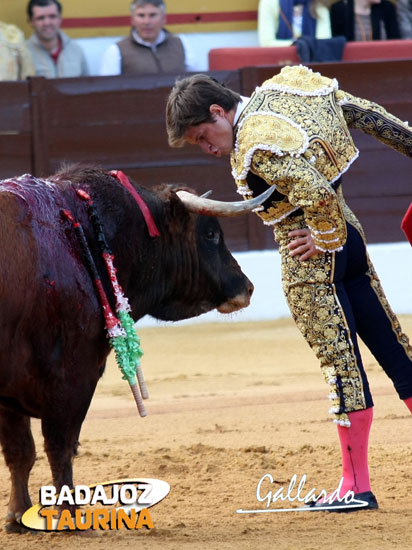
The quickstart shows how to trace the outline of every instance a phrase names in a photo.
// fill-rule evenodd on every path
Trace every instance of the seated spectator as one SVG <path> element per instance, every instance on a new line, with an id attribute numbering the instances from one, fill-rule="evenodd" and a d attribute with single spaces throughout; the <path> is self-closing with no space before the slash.
<path id="1" fill-rule="evenodd" d="M 260 0 L 258 7 L 258 37 L 260 46 L 288 46 L 292 45 L 294 41 L 302 35 L 319 39 L 331 38 L 331 32 L 329 10 L 320 0 Z"/>
<path id="2" fill-rule="evenodd" d="M 177 74 L 192 70 L 193 62 L 189 59 L 190 55 L 186 47 L 180 38 L 164 29 L 166 18 L 166 8 L 163 0 L 134 0 L 130 6 L 131 16 L 131 31 L 128 37 L 109 47 L 104 54 L 100 71 L 100 75 L 127 75 L 170 73 Z"/>
<path id="3" fill-rule="evenodd" d="M 397 9 L 398 21 L 400 29 L 401 38 L 406 39 L 412 39 L 412 0 L 397 0 L 396 7 Z"/>
<path id="4" fill-rule="evenodd" d="M 30 0 L 27 7 L 28 18 L 34 33 L 27 42 L 35 67 L 36 75 L 50 78 L 87 76 L 89 71 L 83 50 L 60 29 L 62 21 L 62 4 L 57 0 Z"/>
<path id="5" fill-rule="evenodd" d="M 397 19 L 396 6 L 394 2 L 390 0 L 338 0 L 331 4 L 330 11 L 332 30 L 333 36 L 345 36 L 348 41 L 362 41 L 375 40 L 398 39 L 401 37 Z"/>
<path id="6" fill-rule="evenodd" d="M 19 28 L 14 25 L 5 23 L 0 21 L 0 81 L 7 81 L 22 80 L 30 76 L 34 75 L 34 69 L 30 53 L 26 46 L 23 33 Z"/>

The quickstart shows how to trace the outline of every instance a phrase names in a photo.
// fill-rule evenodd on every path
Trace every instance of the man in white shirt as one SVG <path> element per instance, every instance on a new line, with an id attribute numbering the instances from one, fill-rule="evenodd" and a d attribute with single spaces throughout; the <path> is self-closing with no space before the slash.
<path id="1" fill-rule="evenodd" d="M 108 48 L 103 56 L 100 72 L 100 76 L 127 74 L 125 75 L 171 73 L 177 74 L 191 70 L 192 63 L 189 58 L 187 47 L 180 38 L 163 28 L 166 22 L 166 8 L 163 0 L 134 0 L 131 5 L 131 31 L 129 36 Z"/>

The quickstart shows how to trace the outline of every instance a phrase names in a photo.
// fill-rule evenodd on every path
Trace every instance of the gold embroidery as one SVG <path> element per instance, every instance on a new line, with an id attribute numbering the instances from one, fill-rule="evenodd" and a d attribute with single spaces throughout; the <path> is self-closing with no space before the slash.
<path id="1" fill-rule="evenodd" d="M 327 155 L 334 166 L 339 170 L 339 164 L 338 166 L 337 156 L 330 143 L 320 137 L 315 137 L 311 139 L 311 144 L 318 142 L 324 148 Z"/>
<path id="2" fill-rule="evenodd" d="M 346 243 L 346 222 L 350 223 L 364 236 L 360 224 L 345 202 L 340 188 L 335 192 L 331 185 L 347 170 L 359 154 L 353 142 L 348 127 L 360 128 L 402 152 L 412 157 L 412 132 L 408 125 L 389 115 L 384 109 L 339 91 L 336 83 L 303 67 L 287 68 L 257 89 L 241 116 L 235 129 L 236 148 L 231 157 L 232 169 L 239 191 L 247 197 L 253 195 L 246 179 L 249 170 L 260 177 L 269 185 L 276 185 L 278 194 L 275 200 L 269 200 L 258 214 L 267 224 L 274 224 L 274 237 L 279 244 L 282 261 L 282 284 L 292 314 L 299 328 L 319 359 L 322 371 L 330 389 L 331 410 L 340 424 L 348 425 L 348 412 L 364 409 L 366 405 L 362 380 L 344 312 L 336 295 L 333 281 L 335 253 Z M 297 257 L 289 256 L 289 231 L 310 227 L 316 247 L 326 253 L 319 254 L 302 263 Z M 370 264 L 371 283 L 408 355 L 412 358 L 412 350 L 386 300 L 376 274 Z"/>
<path id="3" fill-rule="evenodd" d="M 287 244 L 291 241 L 287 234 L 292 230 L 306 227 L 302 216 L 295 218 L 287 218 L 274 227 L 275 240 L 279 243 L 282 262 L 282 279 L 283 289 L 292 315 L 299 329 L 319 360 L 322 372 L 330 390 L 329 399 L 332 413 L 339 422 L 347 422 L 347 412 L 364 409 L 366 405 L 364 395 L 362 378 L 357 363 L 344 313 L 335 294 L 335 288 L 332 282 L 334 271 L 334 254 L 318 254 L 302 264 L 297 257 L 290 256 Z"/>
<path id="4" fill-rule="evenodd" d="M 359 98 L 353 96 L 344 92 L 340 91 L 336 94 L 341 104 L 345 119 L 349 127 L 360 129 L 378 139 L 387 145 L 407 156 L 412 157 L 412 130 L 407 123 L 402 121 L 388 112 L 381 106 L 369 101 Z"/>
<path id="5" fill-rule="evenodd" d="M 231 157 L 232 171 L 240 193 L 248 197 L 253 194 L 246 181 L 247 174 L 250 170 L 265 180 L 268 185 L 275 185 L 284 198 L 277 201 L 270 201 L 266 209 L 257 213 L 267 224 L 275 224 L 299 208 L 303 209 L 309 227 L 313 230 L 317 247 L 321 250 L 339 250 L 345 242 L 346 234 L 342 215 L 330 184 L 338 179 L 349 167 L 358 155 L 340 108 L 336 103 L 331 80 L 314 74 L 308 68 L 296 67 L 282 72 L 257 89 L 241 116 L 235 129 L 235 149 Z M 336 231 L 333 236 L 316 236 L 315 231 Z M 281 89 L 280 83 L 288 83 L 288 91 Z M 301 95 L 304 90 L 308 95 Z"/>
<path id="6" fill-rule="evenodd" d="M 245 179 L 250 167 L 251 161 L 255 151 L 269 151 L 279 156 L 287 154 L 297 155 L 304 152 L 308 145 L 306 132 L 289 121 L 286 116 L 275 114 L 270 109 L 267 111 L 259 111 L 243 116 L 237 132 L 235 151 L 232 155 L 232 163 L 235 177 L 240 180 Z"/>
<path id="7" fill-rule="evenodd" d="M 279 74 L 263 83 L 261 89 L 269 88 L 277 85 L 287 91 L 294 91 L 297 93 L 301 92 L 310 94 L 325 93 L 331 92 L 337 85 L 336 81 L 323 76 L 319 73 L 315 73 L 307 67 L 303 66 L 287 66 L 281 69 Z"/>

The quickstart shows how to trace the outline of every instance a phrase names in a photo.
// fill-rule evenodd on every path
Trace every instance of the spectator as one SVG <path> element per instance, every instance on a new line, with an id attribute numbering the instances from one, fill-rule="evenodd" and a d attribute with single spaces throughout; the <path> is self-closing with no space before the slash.
<path id="1" fill-rule="evenodd" d="M 116 44 L 111 45 L 104 54 L 100 71 L 100 75 L 114 75 L 125 74 L 129 75 L 144 74 L 171 73 L 178 74 L 191 69 L 192 62 L 187 48 L 183 43 L 181 39 L 163 28 L 166 21 L 166 8 L 163 0 L 134 0 L 130 6 L 131 16 L 131 31 L 129 36 Z"/>
<path id="2" fill-rule="evenodd" d="M 25 79 L 29 76 L 34 75 L 34 69 L 30 53 L 25 43 L 23 32 L 14 25 L 4 23 L 0 21 L 0 81 L 21 80 Z"/>
<path id="3" fill-rule="evenodd" d="M 412 0 L 397 0 L 396 9 L 397 7 L 398 21 L 400 29 L 401 38 L 406 39 L 412 39 Z"/>
<path id="4" fill-rule="evenodd" d="M 322 0 L 260 0 L 258 7 L 258 37 L 260 46 L 290 46 L 298 38 L 303 35 L 310 37 L 321 39 L 326 39 L 331 37 L 331 31 L 329 9 L 323 4 Z"/>
<path id="5" fill-rule="evenodd" d="M 57 0 L 30 0 L 27 7 L 28 18 L 34 31 L 34 33 L 27 42 L 33 58 L 36 75 L 50 78 L 87 76 L 89 72 L 83 49 L 60 30 L 62 19 L 62 4 Z"/>
<path id="6" fill-rule="evenodd" d="M 332 30 L 333 36 L 345 36 L 348 41 L 361 41 L 374 40 L 397 39 L 401 38 L 397 19 L 396 6 L 394 2 L 390 0 L 338 0 L 331 4 L 330 11 Z"/>

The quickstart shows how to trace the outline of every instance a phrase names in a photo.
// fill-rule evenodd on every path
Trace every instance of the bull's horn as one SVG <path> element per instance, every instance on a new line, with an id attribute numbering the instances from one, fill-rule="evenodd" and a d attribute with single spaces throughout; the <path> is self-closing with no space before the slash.
<path id="1" fill-rule="evenodd" d="M 246 201 L 228 202 L 213 200 L 198 196 L 183 190 L 177 191 L 177 194 L 189 211 L 205 215 L 227 217 L 236 216 L 250 212 L 259 206 L 269 198 L 276 188 L 274 184 L 268 188 L 265 192 L 254 198 Z"/>

